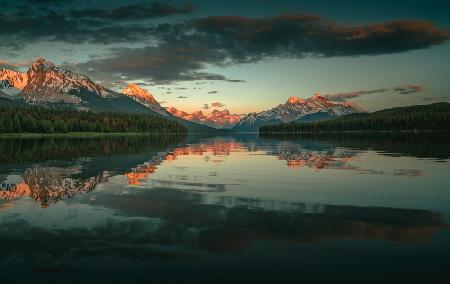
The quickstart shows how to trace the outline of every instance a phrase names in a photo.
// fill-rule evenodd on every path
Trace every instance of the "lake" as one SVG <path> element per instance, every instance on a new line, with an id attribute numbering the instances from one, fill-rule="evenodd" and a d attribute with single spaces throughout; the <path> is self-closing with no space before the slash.
<path id="1" fill-rule="evenodd" d="M 0 275 L 2 283 L 12 283 L 61 281 L 65 283 L 108 282 L 134 283 L 144 281 L 155 283 L 266 283 L 334 282 L 365 283 L 393 282 L 399 283 L 450 283 L 450 140 L 448 135 L 402 133 L 394 134 L 352 134 L 335 135 L 260 136 L 256 134 L 242 134 L 218 136 L 136 136 L 89 138 L 0 139 Z"/>

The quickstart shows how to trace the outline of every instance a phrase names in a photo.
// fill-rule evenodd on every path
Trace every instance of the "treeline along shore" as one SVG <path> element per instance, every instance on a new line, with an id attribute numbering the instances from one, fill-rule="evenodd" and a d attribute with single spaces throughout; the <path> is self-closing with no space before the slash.
<path id="1" fill-rule="evenodd" d="M 186 127 L 175 122 L 164 118 L 148 114 L 136 113 L 122 113 L 108 112 L 96 113 L 89 111 L 78 111 L 69 109 L 61 110 L 54 110 L 41 107 L 14 107 L 0 106 L 0 134 L 43 133 L 47 134 L 79 132 L 118 133 L 151 133 L 155 134 L 178 133 L 187 133 L 188 131 Z"/>

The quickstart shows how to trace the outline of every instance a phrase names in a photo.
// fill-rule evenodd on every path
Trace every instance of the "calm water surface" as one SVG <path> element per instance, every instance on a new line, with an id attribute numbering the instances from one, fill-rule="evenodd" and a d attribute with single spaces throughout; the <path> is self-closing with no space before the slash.
<path id="1" fill-rule="evenodd" d="M 46 282 L 59 280 L 65 283 L 85 283 L 102 281 L 128 283 L 135 281 L 154 283 L 232 283 L 368 282 L 450 283 L 450 148 L 448 136 L 426 134 L 312 136 L 294 137 L 262 137 L 242 134 L 217 137 L 194 136 L 184 137 L 117 137 L 89 139 L 0 139 L 0 275 L 2 283 Z"/>

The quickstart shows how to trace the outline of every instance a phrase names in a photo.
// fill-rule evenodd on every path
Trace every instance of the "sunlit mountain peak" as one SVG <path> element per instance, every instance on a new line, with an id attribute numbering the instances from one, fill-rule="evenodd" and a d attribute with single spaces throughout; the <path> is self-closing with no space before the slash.
<path id="1" fill-rule="evenodd" d="M 318 93 L 316 93 L 311 98 L 305 99 L 299 98 L 294 96 L 289 98 L 285 104 L 281 104 L 271 109 L 260 112 L 256 114 L 249 114 L 241 119 L 233 128 L 233 130 L 240 131 L 257 131 L 261 125 L 278 123 L 283 122 L 305 122 L 316 121 L 353 113 L 366 112 L 355 104 L 346 104 L 335 102 L 337 103 L 332 102 L 325 97 Z"/>
<path id="2" fill-rule="evenodd" d="M 311 98 L 312 99 L 323 99 L 328 100 L 327 98 L 323 96 L 319 93 L 315 93 Z"/>
<path id="3" fill-rule="evenodd" d="M 304 103 L 305 101 L 305 99 L 296 97 L 297 96 L 292 96 L 286 101 L 291 104 Z"/>
<path id="4" fill-rule="evenodd" d="M 94 82 L 87 77 L 86 76 L 69 71 L 43 58 L 38 58 L 31 66 L 31 67 L 26 74 L 28 81 L 21 93 L 21 96 L 27 101 L 35 103 L 40 103 L 44 102 L 51 103 L 60 103 L 62 102 L 77 105 L 81 104 L 81 98 L 75 95 L 80 93 L 85 90 L 101 97 L 115 97 L 118 95 L 110 90 Z"/>
<path id="5" fill-rule="evenodd" d="M 32 64 L 31 69 L 36 70 L 51 69 L 55 67 L 55 64 L 49 61 L 44 58 L 40 57 L 41 58 L 36 59 L 36 61 Z"/>
<path id="6" fill-rule="evenodd" d="M 129 84 L 128 86 L 124 88 L 123 93 L 125 95 L 129 97 L 143 105 L 164 116 L 170 116 L 169 112 L 167 112 L 165 108 L 160 105 L 159 103 L 151 93 L 145 89 L 142 88 L 136 84 Z"/>
<path id="7" fill-rule="evenodd" d="M 28 78 L 26 74 L 27 73 L 23 73 L 15 71 L 5 69 L 1 69 L 0 72 L 0 81 L 4 81 L 3 86 L 4 84 L 4 87 L 8 86 L 9 87 L 13 87 L 17 89 L 21 90 L 26 86 L 28 82 Z"/>
<path id="8" fill-rule="evenodd" d="M 148 91 L 135 84 L 130 84 L 123 90 L 123 94 L 124 94 L 142 102 L 152 104 L 159 104 L 152 94 Z"/>

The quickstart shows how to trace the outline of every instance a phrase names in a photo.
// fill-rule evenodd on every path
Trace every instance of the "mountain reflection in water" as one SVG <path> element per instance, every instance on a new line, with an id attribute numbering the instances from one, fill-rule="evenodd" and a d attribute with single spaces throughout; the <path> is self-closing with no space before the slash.
<path id="1" fill-rule="evenodd" d="M 98 159 L 94 156 L 88 159 L 83 159 L 84 155 L 93 153 L 90 147 L 75 149 L 71 148 L 70 155 L 76 157 L 59 167 L 51 165 L 45 162 L 33 164 L 21 174 L 23 181 L 16 184 L 3 183 L 11 187 L 0 192 L 0 198 L 7 199 L 13 199 L 23 196 L 28 196 L 34 199 L 44 207 L 59 200 L 70 197 L 76 194 L 89 192 L 95 189 L 97 185 L 108 181 L 108 177 L 123 173 L 128 179 L 129 185 L 139 185 L 139 180 L 147 178 L 157 171 L 157 165 L 166 160 L 171 162 L 181 156 L 202 155 L 210 154 L 215 157 L 226 156 L 239 151 L 256 151 L 254 145 L 250 145 L 245 141 L 240 142 L 230 138 L 203 141 L 199 143 L 159 151 L 151 152 L 150 160 L 145 162 L 130 169 L 122 168 L 111 171 L 108 166 L 102 168 L 105 159 Z M 305 166 L 317 169 L 322 169 L 326 167 L 343 168 L 343 166 L 360 152 L 343 148 L 322 148 L 318 150 L 305 148 L 300 145 L 283 143 L 280 150 L 268 149 L 267 154 L 276 156 L 279 160 L 287 160 L 287 167 L 298 167 Z M 96 141 L 105 145 L 95 144 L 96 148 L 102 150 L 101 154 L 108 155 L 120 152 L 120 148 L 125 141 L 129 142 L 137 138 L 129 138 L 125 140 L 123 136 L 117 140 L 112 139 Z M 60 144 L 52 141 L 54 148 L 49 151 L 59 155 L 67 151 L 57 149 L 61 145 L 65 150 L 69 147 L 65 144 Z M 134 141 L 133 146 L 139 148 L 139 143 L 143 143 L 142 148 L 148 141 L 141 137 Z M 98 170 L 87 177 L 86 168 L 93 168 Z M 29 154 L 13 153 L 14 156 L 24 156 Z M 220 158 L 216 158 L 212 162 L 221 162 Z M 65 139 L 65 143 L 74 141 Z M 29 157 L 36 158 L 35 154 Z M 87 139 L 88 143 L 94 142 Z M 28 152 L 28 147 L 23 149 Z"/>
<path id="2" fill-rule="evenodd" d="M 135 164 L 144 161 L 145 157 L 134 157 L 136 152 L 146 153 L 153 159 L 152 163 L 159 163 L 162 159 L 154 160 L 159 155 L 165 155 L 158 151 L 165 151 L 169 145 L 183 140 L 182 136 L 164 136 L 112 137 L 97 139 L 35 139 L 31 140 L 19 139 L 0 140 L 0 149 L 4 149 L 0 158 L 2 165 L 0 171 L 11 171 L 9 167 L 14 168 L 13 175 L 19 175 L 19 179 L 15 178 L 16 182 L 8 182 L 8 174 L 2 184 L 2 189 L 0 193 L 0 199 L 13 199 L 23 196 L 29 196 L 45 207 L 62 199 L 71 197 L 76 194 L 89 192 L 95 189 L 97 185 L 108 181 L 108 177 L 118 174 Z M 129 156 L 113 156 L 111 155 L 127 155 Z M 5 174 L 0 172 L 0 177 Z"/>
<path id="3" fill-rule="evenodd" d="M 313 280 L 327 282 L 338 276 L 349 281 L 380 282 L 388 273 L 391 281 L 412 280 L 435 280 L 441 282 L 449 277 L 450 253 L 448 177 L 450 150 L 446 137 L 417 134 L 385 135 L 374 136 L 357 134 L 273 137 L 241 134 L 218 137 L 190 136 L 131 136 L 88 139 L 0 139 L 0 270 L 6 278 L 19 281 L 52 279 L 78 282 L 87 274 L 92 281 L 106 280 L 113 282 L 144 279 L 150 273 L 156 282 L 248 282 L 256 279 L 260 282 Z M 392 261 L 398 264 L 392 271 Z M 202 267 L 201 274 L 196 267 Z"/>

